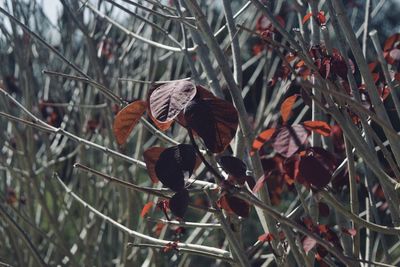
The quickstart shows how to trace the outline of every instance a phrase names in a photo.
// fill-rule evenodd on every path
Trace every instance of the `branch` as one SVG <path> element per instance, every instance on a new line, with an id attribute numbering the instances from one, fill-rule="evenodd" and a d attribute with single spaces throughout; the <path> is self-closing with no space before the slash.
<path id="1" fill-rule="evenodd" d="M 6 211 L 3 206 L 3 204 L 0 204 L 0 214 L 4 219 L 16 232 L 22 239 L 34 257 L 38 265 L 43 267 L 47 266 L 47 265 L 42 258 L 37 250 L 35 246 L 31 241 L 31 239 L 19 225 L 14 220 Z"/>
<path id="2" fill-rule="evenodd" d="M 227 262 L 232 264 L 235 263 L 234 259 L 216 254 L 212 253 L 204 252 L 196 250 L 184 248 L 176 248 L 174 249 L 178 252 L 181 252 L 191 254 L 203 256 L 210 258 L 219 259 Z M 147 244 L 141 243 L 139 244 L 129 243 L 126 245 L 130 246 L 144 248 L 152 248 L 165 249 L 165 246 L 158 245 L 152 244 Z"/>
<path id="3" fill-rule="evenodd" d="M 319 194 L 324 198 L 326 202 L 334 207 L 334 208 L 345 216 L 357 223 L 361 226 L 365 227 L 377 232 L 389 235 L 400 235 L 400 227 L 393 227 L 383 226 L 370 222 L 367 221 L 354 214 L 350 211 L 348 210 L 332 196 L 326 191 L 320 191 Z"/>
<path id="4" fill-rule="evenodd" d="M 92 212 L 97 216 L 101 218 L 119 230 L 135 238 L 145 240 L 151 244 L 159 245 L 164 246 L 173 242 L 171 241 L 163 240 L 152 237 L 138 232 L 130 229 L 109 217 L 105 215 L 90 205 L 83 200 L 68 188 L 55 172 L 54 176 L 63 188 L 68 195 L 72 196 L 72 198 L 78 202 L 84 207 Z M 189 244 L 178 242 L 177 244 L 177 248 L 189 249 L 203 253 L 209 253 L 213 254 L 218 255 L 227 259 L 231 259 L 229 252 L 224 250 L 207 246 L 193 244 Z"/>
<path id="5" fill-rule="evenodd" d="M 188 228 L 198 228 L 217 229 L 221 229 L 222 227 L 220 223 L 203 223 L 189 222 L 172 220 L 160 219 L 155 219 L 147 218 L 148 221 L 155 222 L 160 222 L 164 224 L 178 226 L 180 226 Z"/>
<path id="6" fill-rule="evenodd" d="M 110 182 L 116 183 L 125 187 L 129 189 L 153 195 L 167 199 L 171 199 L 172 196 L 168 195 L 168 193 L 171 193 L 170 190 L 157 189 L 145 187 L 138 186 L 136 185 L 120 179 L 104 174 L 88 167 L 78 163 L 74 163 L 74 167 L 96 175 L 101 177 L 109 181 Z M 197 210 L 205 211 L 213 213 L 217 212 L 214 209 L 206 208 L 200 206 L 189 204 L 189 207 L 193 208 Z"/>

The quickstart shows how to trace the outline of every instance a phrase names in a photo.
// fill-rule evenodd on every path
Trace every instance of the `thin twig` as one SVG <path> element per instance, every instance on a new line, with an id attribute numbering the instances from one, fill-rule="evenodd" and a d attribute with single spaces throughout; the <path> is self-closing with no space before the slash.
<path id="1" fill-rule="evenodd" d="M 97 216 L 101 218 L 115 227 L 119 230 L 133 237 L 144 240 L 152 244 L 164 246 L 172 243 L 172 241 L 162 240 L 152 237 L 130 229 L 111 218 L 105 215 L 90 205 L 82 199 L 71 190 L 67 186 L 55 172 L 54 176 L 65 191 L 68 194 L 75 200 L 80 203 L 84 207 L 92 212 Z M 229 258 L 230 254 L 229 252 L 221 249 L 215 248 L 208 246 L 189 244 L 177 242 L 177 248 L 183 248 L 190 249 L 201 252 L 214 254 Z"/>
<path id="2" fill-rule="evenodd" d="M 138 186 L 129 182 L 122 180 L 100 172 L 79 163 L 74 163 L 74 167 L 85 171 L 89 173 L 92 173 L 105 179 L 109 181 L 123 186 L 129 189 L 153 195 L 167 199 L 168 199 L 172 198 L 171 193 L 169 190 L 165 190 Z M 188 206 L 197 210 L 212 212 L 216 211 L 213 209 L 203 207 L 191 204 Z"/>
<path id="3" fill-rule="evenodd" d="M 179 226 L 190 228 L 200 228 L 215 229 L 219 229 L 222 227 L 220 223 L 202 223 L 190 222 L 180 221 L 161 219 L 157 219 L 147 218 L 148 221 L 155 222 L 160 222 L 168 225 Z"/>

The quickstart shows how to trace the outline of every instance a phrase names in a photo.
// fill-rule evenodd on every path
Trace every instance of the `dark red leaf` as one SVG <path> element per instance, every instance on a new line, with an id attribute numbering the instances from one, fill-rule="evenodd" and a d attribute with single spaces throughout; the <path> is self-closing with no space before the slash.
<path id="1" fill-rule="evenodd" d="M 303 102 L 310 107 L 312 106 L 312 100 L 307 92 L 302 88 L 301 88 L 300 92 Z"/>
<path id="2" fill-rule="evenodd" d="M 328 217 L 330 213 L 330 210 L 328 205 L 322 202 L 320 202 L 318 203 L 319 215 L 322 217 Z"/>
<path id="3" fill-rule="evenodd" d="M 15 205 L 13 204 L 17 203 L 17 195 L 14 189 L 12 188 L 7 188 L 6 195 L 6 200 L 7 204 L 11 205 Z"/>
<path id="4" fill-rule="evenodd" d="M 297 95 L 293 95 L 285 99 L 280 108 L 280 111 L 283 123 L 285 124 L 291 115 L 292 111 L 292 108 L 297 99 Z"/>
<path id="5" fill-rule="evenodd" d="M 356 69 L 355 68 L 354 62 L 350 59 L 349 60 L 349 65 L 352 73 L 354 74 Z"/>
<path id="6" fill-rule="evenodd" d="M 145 111 L 147 107 L 147 103 L 145 101 L 139 100 L 131 103 L 125 107 L 120 111 L 118 113 L 115 118 L 113 126 L 113 131 L 119 145 L 121 145 L 125 143 L 129 135 L 135 126 L 138 122 Z"/>
<path id="7" fill-rule="evenodd" d="M 178 241 L 173 241 L 175 242 L 170 242 L 164 246 L 163 251 L 165 253 L 170 252 L 174 250 L 179 251 L 178 248 Z"/>
<path id="8" fill-rule="evenodd" d="M 164 214 L 167 220 L 170 221 L 170 219 L 168 215 L 167 211 L 169 208 L 169 201 L 165 200 L 159 200 L 157 204 L 157 208 L 159 208 Z"/>
<path id="9" fill-rule="evenodd" d="M 323 224 L 320 224 L 316 227 L 318 231 L 318 233 L 323 234 L 325 234 L 329 232 L 329 229 L 327 225 Z"/>
<path id="10" fill-rule="evenodd" d="M 319 11 L 317 15 L 317 19 L 320 25 L 325 25 L 326 21 L 326 19 L 325 15 L 323 11 Z"/>
<path id="11" fill-rule="evenodd" d="M 162 222 L 158 222 L 154 228 L 152 230 L 156 236 L 160 236 L 161 233 L 163 229 L 166 225 L 166 224 Z"/>
<path id="12" fill-rule="evenodd" d="M 226 149 L 235 135 L 238 125 L 238 115 L 236 109 L 230 102 L 217 98 L 205 89 L 198 86 L 198 94 L 187 106 L 184 111 L 184 116 L 179 118 L 178 121 L 185 127 L 192 129 L 199 136 L 200 136 L 209 150 L 214 153 L 220 153 Z"/>
<path id="13" fill-rule="evenodd" d="M 195 96 L 197 91 L 195 86 L 192 82 L 188 81 L 179 80 L 177 81 L 169 82 L 162 85 L 152 90 L 149 94 L 149 101 L 150 111 L 151 117 L 158 127 L 162 130 L 166 130 L 169 128 L 173 121 L 186 106 Z"/>
<path id="14" fill-rule="evenodd" d="M 379 73 L 372 73 L 372 76 L 375 83 L 377 83 L 378 82 L 380 77 Z"/>
<path id="15" fill-rule="evenodd" d="M 386 57 L 385 57 L 389 64 L 393 65 L 399 62 L 400 62 L 400 49 L 397 49 L 397 48 L 389 51 L 386 55 Z"/>
<path id="16" fill-rule="evenodd" d="M 368 64 L 368 69 L 369 67 L 370 72 L 373 72 L 379 63 L 378 61 L 374 61 Z"/>
<path id="17" fill-rule="evenodd" d="M 382 101 L 383 101 L 389 96 L 391 91 L 390 92 L 390 88 L 386 85 L 382 87 L 380 87 L 378 88 L 378 92 Z"/>
<path id="18" fill-rule="evenodd" d="M 281 231 L 279 231 L 279 239 L 280 241 L 284 241 L 286 238 L 285 232 Z"/>
<path id="19" fill-rule="evenodd" d="M 336 168 L 336 159 L 334 155 L 328 151 L 320 147 L 311 147 L 306 150 L 306 154 L 308 155 L 312 155 L 318 159 L 325 168 L 331 172 L 333 172 Z"/>
<path id="20" fill-rule="evenodd" d="M 317 261 L 321 261 L 319 263 L 321 266 L 321 262 L 323 259 L 328 253 L 328 252 L 323 246 L 319 245 L 317 245 L 316 248 L 317 252 L 315 256 Z"/>
<path id="21" fill-rule="evenodd" d="M 190 199 L 188 190 L 184 189 L 180 191 L 176 193 L 175 193 L 169 201 L 169 207 L 172 213 L 176 216 L 180 218 L 183 218 L 187 210 L 188 205 Z"/>
<path id="22" fill-rule="evenodd" d="M 337 75 L 343 79 L 345 80 L 347 79 L 347 75 L 348 69 L 344 59 L 340 53 L 335 48 L 334 51 L 332 55 L 331 64 L 331 72 Z"/>
<path id="23" fill-rule="evenodd" d="M 222 156 L 219 161 L 223 169 L 229 174 L 237 179 L 244 181 L 240 184 L 243 184 L 245 180 L 246 172 L 247 168 L 246 165 L 243 161 L 238 158 L 231 156 Z"/>
<path id="24" fill-rule="evenodd" d="M 324 136 L 330 136 L 331 132 L 331 128 L 326 122 L 322 121 L 306 121 L 302 123 L 305 128 L 310 131 L 313 131 Z"/>
<path id="25" fill-rule="evenodd" d="M 320 160 L 313 156 L 304 156 L 306 157 L 301 157 L 299 167 L 299 173 L 301 177 L 305 179 L 305 181 L 312 185 L 315 189 L 321 189 L 329 183 L 331 178 L 331 174 L 327 168 L 320 162 Z"/>
<path id="26" fill-rule="evenodd" d="M 246 175 L 246 177 L 245 178 L 248 185 L 251 190 L 253 190 L 254 186 L 255 188 L 256 183 L 254 177 L 250 175 Z"/>
<path id="27" fill-rule="evenodd" d="M 276 130 L 275 128 L 270 128 L 272 129 L 268 129 L 260 133 L 253 142 L 251 152 L 250 150 L 250 155 L 252 155 L 261 148 L 264 144 L 266 142 L 270 140 L 274 134 Z"/>
<path id="28" fill-rule="evenodd" d="M 155 202 L 149 202 L 145 204 L 141 212 L 140 216 L 141 216 L 143 219 L 146 215 L 150 210 L 153 207 L 154 203 Z"/>
<path id="29" fill-rule="evenodd" d="M 265 233 L 257 238 L 259 239 L 258 240 L 263 243 L 268 242 L 272 242 L 270 241 L 275 240 L 275 238 L 273 234 L 271 233 Z"/>
<path id="30" fill-rule="evenodd" d="M 311 18 L 312 14 L 310 11 L 309 13 L 308 13 L 303 17 L 302 24 L 304 24 Z"/>
<path id="31" fill-rule="evenodd" d="M 327 57 L 326 57 L 321 60 L 318 60 L 319 64 L 320 64 L 319 68 L 319 72 L 323 78 L 328 79 L 330 75 L 331 71 L 331 59 Z"/>
<path id="32" fill-rule="evenodd" d="M 335 150 L 335 152 L 339 153 L 344 151 L 345 147 L 344 146 L 343 133 L 341 127 L 338 125 L 336 124 L 331 127 L 331 135 L 333 143 Z"/>
<path id="33" fill-rule="evenodd" d="M 277 154 L 272 157 L 264 157 L 266 156 L 261 157 L 261 161 L 263 169 L 265 173 L 271 172 L 284 173 L 283 164 L 283 163 L 285 159 L 281 156 Z"/>
<path id="34" fill-rule="evenodd" d="M 254 56 L 258 55 L 260 53 L 264 50 L 265 45 L 261 43 L 257 43 L 253 45 L 252 50 Z"/>
<path id="35" fill-rule="evenodd" d="M 276 152 L 287 158 L 293 155 L 301 146 L 305 144 L 309 135 L 308 131 L 301 125 L 294 125 L 290 126 L 284 126 L 279 129 L 277 134 L 274 140 L 273 147 Z"/>
<path id="36" fill-rule="evenodd" d="M 155 166 L 155 171 L 158 178 L 163 184 L 165 186 L 177 192 L 183 190 L 185 182 L 184 180 L 185 176 L 184 177 L 185 172 L 188 172 L 190 177 L 195 167 L 196 163 L 196 156 L 195 151 L 192 145 L 185 144 L 182 144 L 165 149 L 161 154 Z"/>
<path id="37" fill-rule="evenodd" d="M 152 180 L 153 183 L 157 183 L 159 181 L 155 170 L 155 166 L 160 156 L 160 154 L 167 148 L 159 147 L 152 147 L 144 151 L 143 155 L 144 159 L 144 161 L 146 164 L 146 168 L 151 180 Z"/>
<path id="38" fill-rule="evenodd" d="M 299 183 L 302 183 L 303 182 L 298 175 L 299 171 L 299 167 L 300 159 L 299 155 L 296 154 L 291 157 L 286 159 L 283 164 L 283 166 L 285 174 L 285 179 L 286 183 L 291 184 L 293 184 L 296 179 Z"/>
<path id="39" fill-rule="evenodd" d="M 327 228 L 325 233 L 322 234 L 322 237 L 330 242 L 336 247 L 341 250 L 343 250 L 340 240 L 338 236 L 334 231 L 329 228 Z"/>
<path id="40" fill-rule="evenodd" d="M 96 119 L 90 119 L 87 121 L 86 130 L 87 131 L 94 132 L 99 126 L 99 121 Z"/>
<path id="41" fill-rule="evenodd" d="M 272 205 L 279 205 L 281 201 L 282 194 L 284 190 L 285 181 L 284 177 L 281 174 L 273 173 L 266 179 L 266 182 Z"/>
<path id="42" fill-rule="evenodd" d="M 304 225 L 305 225 L 308 230 L 312 231 L 314 227 L 313 221 L 312 218 L 311 219 L 308 215 L 307 217 L 302 218 L 302 221 Z"/>
<path id="43" fill-rule="evenodd" d="M 275 32 L 276 30 L 274 26 L 273 26 L 271 22 L 266 16 L 263 15 L 257 20 L 256 25 L 256 29 L 258 32 L 262 32 L 266 31 Z M 276 16 L 275 18 L 282 27 L 285 27 L 285 22 L 281 16 Z"/>
<path id="44" fill-rule="evenodd" d="M 357 234 L 357 230 L 353 228 L 348 229 L 344 228 L 342 228 L 342 232 L 351 236 L 355 236 Z"/>
<path id="45" fill-rule="evenodd" d="M 400 72 L 396 72 L 398 73 L 395 73 L 394 78 L 396 81 L 400 81 Z"/>
<path id="46" fill-rule="evenodd" d="M 245 201 L 241 199 L 234 196 L 232 196 L 228 194 L 224 194 L 219 198 L 218 202 L 219 206 L 227 212 L 229 213 L 233 213 L 239 216 L 244 217 L 248 217 L 250 213 L 250 205 Z"/>
<path id="47" fill-rule="evenodd" d="M 383 49 L 385 52 L 390 50 L 394 48 L 395 44 L 399 41 L 400 41 L 400 33 L 396 33 L 391 36 L 386 40 L 384 45 L 384 49 Z"/>

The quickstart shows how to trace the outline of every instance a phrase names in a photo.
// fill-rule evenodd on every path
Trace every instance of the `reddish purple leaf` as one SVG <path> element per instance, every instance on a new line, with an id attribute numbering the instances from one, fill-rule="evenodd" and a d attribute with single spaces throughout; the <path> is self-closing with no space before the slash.
<path id="1" fill-rule="evenodd" d="M 306 254 L 314 248 L 317 243 L 316 240 L 308 236 L 305 236 L 302 241 L 303 248 Z"/>
<path id="2" fill-rule="evenodd" d="M 259 32 L 269 31 L 270 32 L 276 32 L 276 30 L 274 26 L 273 26 L 271 22 L 266 16 L 262 15 L 263 16 L 259 17 L 256 23 L 256 30 Z M 284 19 L 280 16 L 279 15 L 275 17 L 275 18 L 282 27 L 285 27 L 285 23 Z"/>
<path id="3" fill-rule="evenodd" d="M 244 217 L 248 217 L 250 213 L 250 205 L 245 201 L 241 199 L 234 196 L 232 196 L 228 194 L 224 194 L 219 198 L 218 202 L 219 206 L 223 209 L 229 213 L 233 213 L 239 216 Z"/>
<path id="4" fill-rule="evenodd" d="M 396 33 L 391 36 L 385 41 L 384 48 L 383 50 L 386 51 L 390 50 L 394 48 L 396 43 L 400 41 L 400 33 Z"/>
<path id="5" fill-rule="evenodd" d="M 274 140 L 273 146 L 274 150 L 283 156 L 287 158 L 291 156 L 298 151 L 301 146 L 305 144 L 309 135 L 308 131 L 301 125 L 296 125 L 288 126 L 284 126 L 279 129 L 277 134 Z"/>
<path id="6" fill-rule="evenodd" d="M 347 79 L 347 75 L 348 69 L 345 61 L 340 53 L 335 49 L 333 52 L 331 63 L 331 72 L 337 75 L 343 79 L 345 80 Z"/>
<path id="7" fill-rule="evenodd" d="M 230 102 L 217 98 L 205 89 L 198 86 L 198 94 L 195 99 L 189 102 L 184 111 L 184 116 L 177 118 L 180 124 L 193 130 L 196 134 L 202 138 L 207 148 L 214 153 L 220 153 L 226 149 L 235 135 L 238 125 L 238 115 L 236 109 Z"/>
<path id="8" fill-rule="evenodd" d="M 176 81 L 170 82 L 161 85 L 150 91 L 148 99 L 149 99 L 150 112 L 151 116 L 150 116 L 156 124 L 161 130 L 166 130 L 169 128 L 173 121 L 186 106 L 195 96 L 197 91 L 195 85 L 189 81 L 185 81 L 180 80 Z"/>
<path id="9" fill-rule="evenodd" d="M 399 49 L 395 48 L 397 49 L 392 49 L 391 51 L 387 53 L 386 58 L 389 64 L 393 65 L 394 64 L 395 64 L 400 61 L 400 49 Z"/>
<path id="10" fill-rule="evenodd" d="M 259 193 L 258 192 L 264 185 L 268 176 L 268 175 L 265 174 L 259 178 L 256 183 L 252 190 L 254 194 L 255 193 Z"/>

